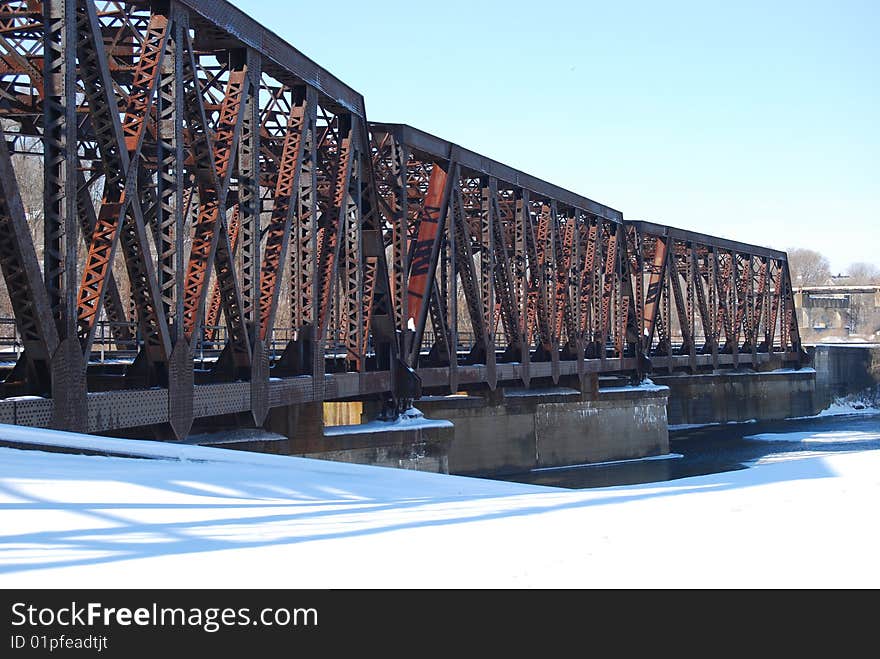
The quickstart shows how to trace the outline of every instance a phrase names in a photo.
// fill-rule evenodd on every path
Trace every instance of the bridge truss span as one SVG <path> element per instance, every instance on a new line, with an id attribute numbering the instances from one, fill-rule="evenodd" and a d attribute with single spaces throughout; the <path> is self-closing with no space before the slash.
<path id="1" fill-rule="evenodd" d="M 626 221 L 620 212 L 409 126 L 368 122 L 362 96 L 227 2 L 200 0 L 1 0 L 0 9 L 0 249 L 3 376 L 0 422 L 94 432 L 133 429 L 158 438 L 185 439 L 204 420 L 259 428 L 273 408 L 332 400 L 381 399 L 397 411 L 423 391 L 454 393 L 465 388 L 589 378 L 604 372 L 640 378 L 652 370 L 799 364 L 802 356 L 785 253 L 648 223 Z"/>

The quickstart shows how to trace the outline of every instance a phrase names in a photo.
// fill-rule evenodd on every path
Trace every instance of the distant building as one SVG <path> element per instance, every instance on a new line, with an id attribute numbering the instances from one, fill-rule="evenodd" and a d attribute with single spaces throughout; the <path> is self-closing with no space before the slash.
<path id="1" fill-rule="evenodd" d="M 802 340 L 807 344 L 838 342 L 880 342 L 880 285 L 852 286 L 841 285 L 799 287 L 794 289 L 795 303 Z"/>

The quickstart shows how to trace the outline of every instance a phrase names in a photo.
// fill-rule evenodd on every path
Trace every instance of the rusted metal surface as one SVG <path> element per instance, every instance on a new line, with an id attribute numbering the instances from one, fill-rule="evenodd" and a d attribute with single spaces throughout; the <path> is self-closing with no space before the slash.
<path id="1" fill-rule="evenodd" d="M 394 405 L 424 389 L 437 393 L 609 373 L 639 378 L 648 371 L 801 364 L 802 352 L 785 253 L 653 223 L 625 221 L 619 211 L 407 125 L 367 123 L 363 97 L 236 8 L 221 0 L 0 0 L 0 251 L 5 292 L 0 295 L 0 315 L 15 320 L 0 399 L 0 416 L 9 422 L 101 432 L 134 428 L 143 435 L 180 439 L 205 420 L 261 425 L 272 407 L 339 399 L 384 399 Z"/>

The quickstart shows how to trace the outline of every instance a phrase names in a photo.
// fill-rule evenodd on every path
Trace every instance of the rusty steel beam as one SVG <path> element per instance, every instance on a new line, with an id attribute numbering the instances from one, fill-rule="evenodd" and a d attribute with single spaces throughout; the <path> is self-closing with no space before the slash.
<path id="1" fill-rule="evenodd" d="M 691 266 L 694 272 L 694 288 L 697 306 L 700 315 L 705 341 L 704 345 L 701 350 L 704 354 L 708 352 L 717 353 L 717 340 L 714 334 L 714 326 L 704 285 L 708 278 L 709 267 L 700 266 L 700 257 L 697 249 L 692 249 L 690 255 L 692 262 Z M 708 262 L 709 253 L 707 248 L 705 252 L 705 257 Z"/>
<path id="2" fill-rule="evenodd" d="M 275 189 L 273 210 L 266 233 L 267 237 L 260 279 L 260 316 L 259 335 L 261 340 L 266 340 L 273 325 L 280 291 L 282 265 L 285 261 L 291 234 L 291 226 L 296 206 L 296 196 L 299 192 L 303 158 L 309 137 L 316 129 L 315 123 L 317 99 L 304 86 L 291 89 L 292 101 L 285 134 Z"/>
<path id="3" fill-rule="evenodd" d="M 532 241 L 534 246 L 531 261 L 534 265 L 536 273 L 533 279 L 534 301 L 531 311 L 533 322 L 540 346 L 548 353 L 552 351 L 553 337 L 553 331 L 550 323 L 551 309 L 550 282 L 552 267 L 551 259 L 553 255 L 552 244 L 552 209 L 547 205 L 543 205 L 538 216 L 538 225 Z"/>
<path id="4" fill-rule="evenodd" d="M 647 235 L 660 236 L 682 241 L 687 241 L 702 245 L 735 252 L 770 258 L 777 260 L 787 261 L 787 256 L 784 252 L 756 245 L 735 241 L 697 232 L 644 221 L 636 221 L 626 220 L 627 225 L 634 226 L 643 234 Z"/>
<path id="5" fill-rule="evenodd" d="M 413 341 L 413 357 L 420 352 L 429 310 L 429 297 L 433 292 L 441 238 L 443 234 L 452 181 L 448 174 L 449 165 L 434 164 L 429 181 L 427 193 L 419 210 L 417 235 L 411 246 L 409 262 L 409 274 L 407 280 L 407 309 L 415 325 L 415 337 Z"/>
<path id="6" fill-rule="evenodd" d="M 235 68 L 229 71 L 226 89 L 216 129 L 210 133 L 192 45 L 185 35 L 186 46 L 183 64 L 185 84 L 187 124 L 195 157 L 194 166 L 198 184 L 199 210 L 193 231 L 192 246 L 184 285 L 185 291 L 183 318 L 185 335 L 193 346 L 198 337 L 208 290 L 209 269 L 214 265 L 221 292 L 221 299 L 229 333 L 229 345 L 234 368 L 239 371 L 250 370 L 250 343 L 245 325 L 240 291 L 235 273 L 226 215 L 226 203 L 233 163 L 236 157 L 239 137 L 250 82 L 247 75 L 246 61 L 239 57 Z"/>
<path id="7" fill-rule="evenodd" d="M 477 268 L 474 258 L 475 250 L 473 244 L 473 238 L 468 227 L 462 191 L 460 169 L 456 166 L 452 199 L 453 238 L 455 242 L 456 269 L 461 281 L 475 342 L 473 349 L 475 355 L 485 351 L 489 341 L 489 328 L 486 322 Z"/>
<path id="8" fill-rule="evenodd" d="M 260 54 L 264 60 L 263 69 L 279 78 L 293 78 L 319 91 L 326 100 L 334 102 L 355 116 L 364 119 L 366 115 L 363 97 L 331 73 L 308 58 L 265 26 L 259 24 L 243 11 L 223 0 L 176 0 L 177 3 L 202 17 L 213 29 L 211 37 L 215 47 L 227 48 L 245 45 Z"/>
<path id="9" fill-rule="evenodd" d="M 561 239 L 557 230 L 557 251 L 556 258 L 557 268 L 555 286 L 555 300 L 556 304 L 554 325 L 557 341 L 561 341 L 563 328 L 565 330 L 566 344 L 573 344 L 576 340 L 577 333 L 573 323 L 573 309 L 570 286 L 571 265 L 576 256 L 575 241 L 576 222 L 574 218 L 557 218 L 557 227 L 561 221 L 563 225 Z"/>
<path id="10" fill-rule="evenodd" d="M 361 371 L 366 356 L 362 352 L 364 342 L 362 334 L 365 324 L 364 284 L 365 268 L 362 228 L 360 213 L 362 206 L 360 179 L 362 175 L 361 159 L 359 151 L 360 135 L 358 130 L 358 137 L 354 141 L 353 165 L 345 201 L 344 220 L 342 225 L 338 271 L 339 294 L 335 301 L 338 305 L 339 317 L 337 329 L 339 333 L 340 343 L 345 347 L 345 360 L 350 370 Z"/>
<path id="11" fill-rule="evenodd" d="M 456 160 L 465 172 L 479 176 L 492 176 L 500 181 L 531 191 L 538 198 L 554 199 L 569 206 L 603 218 L 618 222 L 624 221 L 621 212 L 528 174 L 407 125 L 399 124 L 371 123 L 372 129 L 387 132 L 397 132 L 401 138 L 411 149 L 420 151 L 435 158 L 447 158 L 454 147 L 457 154 Z"/>
<path id="12" fill-rule="evenodd" d="M 44 34 L 43 73 L 44 102 L 43 109 L 44 187 L 44 275 L 53 315 L 62 339 L 75 335 L 75 316 L 70 312 L 75 306 L 73 281 L 77 278 L 76 257 L 76 165 L 77 125 L 75 96 L 76 90 L 75 46 L 77 30 L 74 0 L 47 0 L 43 5 Z"/>
<path id="13" fill-rule="evenodd" d="M 157 142 L 156 147 L 157 169 L 156 194 L 158 201 L 156 224 L 157 230 L 157 274 L 163 311 L 173 332 L 173 341 L 175 345 L 184 339 L 183 312 L 183 264 L 188 212 L 188 201 L 185 190 L 188 184 L 185 163 L 183 62 L 183 25 L 177 20 L 172 27 L 166 46 L 167 53 L 160 67 L 157 100 Z"/>
<path id="14" fill-rule="evenodd" d="M 583 237 L 586 243 L 583 247 L 582 252 L 584 258 L 580 286 L 582 293 L 582 302 L 579 326 L 579 331 L 584 340 L 591 342 L 595 340 L 592 334 L 593 323 L 596 316 L 595 299 L 596 292 L 595 277 L 595 268 L 599 251 L 599 220 L 591 219 Z"/>
<path id="15" fill-rule="evenodd" d="M 217 341 L 220 335 L 218 324 L 222 308 L 222 293 L 221 286 L 215 281 L 212 289 L 205 320 L 206 332 L 206 337 L 208 341 L 213 342 Z M 238 203 L 233 207 L 229 225 L 230 243 L 233 255 L 237 252 L 241 227 L 241 222 Z"/>
<path id="16" fill-rule="evenodd" d="M 668 355 L 673 338 L 680 341 L 680 354 L 689 355 L 691 367 L 695 369 L 697 353 L 710 354 L 716 368 L 719 354 L 731 354 L 735 365 L 744 360 L 756 364 L 759 353 L 799 353 L 801 344 L 790 343 L 781 333 L 783 327 L 789 326 L 789 333 L 798 331 L 796 320 L 785 316 L 777 326 L 777 315 L 784 312 L 786 295 L 783 274 L 788 268 L 786 253 L 650 223 L 630 222 L 626 225 L 640 236 L 644 261 L 653 263 L 645 269 L 651 275 L 644 305 L 643 348 L 649 353 Z M 672 326 L 669 310 L 671 300 L 675 302 L 677 327 Z M 700 331 L 704 337 L 704 344 L 698 347 L 695 340 Z M 777 330 L 780 334 L 780 346 L 774 346 Z M 659 341 L 654 340 L 655 329 L 661 334 Z M 805 357 L 801 354 L 795 361 L 802 364 Z"/>
<path id="17" fill-rule="evenodd" d="M 319 343 L 324 340 L 330 318 L 333 292 L 338 269 L 340 237 L 345 225 L 350 181 L 352 170 L 353 140 L 357 138 L 353 128 L 353 118 L 349 115 L 342 115 L 336 119 L 335 138 L 335 155 L 328 164 L 332 185 L 325 199 L 326 217 L 318 228 L 317 245 L 318 264 L 317 268 L 319 305 L 317 315 L 315 338 Z"/>
<path id="18" fill-rule="evenodd" d="M 110 329 L 113 337 L 119 347 L 133 344 L 135 337 L 130 326 L 115 278 L 111 270 L 108 274 L 104 294 L 104 311 L 111 325 Z M 90 245 L 97 222 L 97 218 L 87 182 L 80 171 L 78 179 L 77 208 L 81 237 L 87 249 Z"/>
<path id="19" fill-rule="evenodd" d="M 79 56 L 91 65 L 84 72 L 86 93 L 101 152 L 105 176 L 104 197 L 101 203 L 79 289 L 77 309 L 78 333 L 86 355 L 90 352 L 117 243 L 121 240 L 144 341 L 144 352 L 151 363 L 165 363 L 170 353 L 170 340 L 165 316 L 160 313 L 158 283 L 147 256 L 150 252 L 139 202 L 134 194 L 137 181 L 138 162 L 146 131 L 145 127 L 158 81 L 158 72 L 167 39 L 169 25 L 167 16 L 156 15 L 152 17 L 133 83 L 134 92 L 130 94 L 122 122 L 117 111 L 110 74 L 102 44 L 97 42 L 98 24 L 93 5 L 84 1 L 79 8 L 80 23 L 91 36 L 80 41 Z"/>
<path id="20" fill-rule="evenodd" d="M 256 52 L 249 48 L 247 55 L 247 68 L 250 79 L 249 92 L 246 97 L 238 151 L 238 177 L 237 186 L 238 202 L 237 206 L 240 218 L 241 289 L 244 317 L 253 342 L 258 332 L 259 312 L 261 247 L 261 218 L 262 204 L 260 192 L 261 161 L 260 102 L 262 71 L 262 61 Z"/>
<path id="21" fill-rule="evenodd" d="M 512 263 L 516 259 L 515 250 L 518 221 L 515 210 L 515 201 L 510 196 L 514 191 L 507 191 L 503 210 L 499 201 L 501 193 L 495 181 L 495 194 L 491 194 L 494 181 L 490 179 L 490 188 L 491 202 L 496 220 L 495 225 L 495 246 L 496 250 L 495 287 L 502 324 L 507 344 L 505 355 L 505 361 L 520 361 L 522 354 L 522 341 L 520 311 L 520 303 L 514 278 L 514 271 Z M 520 234 L 523 227 L 519 226 Z"/>
<path id="22" fill-rule="evenodd" d="M 358 354 L 363 360 L 358 370 L 365 370 L 369 340 L 372 335 L 376 368 L 383 368 L 386 358 L 389 368 L 399 363 L 400 347 L 394 322 L 395 314 L 395 304 L 386 253 L 386 217 L 382 204 L 382 197 L 378 189 L 375 161 L 372 152 L 373 141 L 366 122 L 359 122 L 362 168 L 360 177 L 363 251 L 364 263 L 364 317 Z"/>
<path id="23" fill-rule="evenodd" d="M 681 270 L 688 265 L 682 263 L 687 249 L 686 245 L 682 245 L 676 241 L 673 241 L 673 249 L 668 251 L 668 259 L 667 270 L 674 301 L 684 348 L 685 352 L 690 352 L 693 344 L 693 338 L 688 310 L 690 298 L 686 302 L 681 285 Z"/>
<path id="24" fill-rule="evenodd" d="M 58 347 L 59 335 L 54 321 L 48 295 L 40 274 L 40 268 L 16 181 L 13 165 L 5 139 L 0 139 L 0 263 L 16 321 L 26 353 L 30 359 L 41 362 L 45 367 Z M 48 382 L 44 381 L 38 389 L 48 392 Z"/>
<path id="25" fill-rule="evenodd" d="M 617 266 L 619 260 L 617 228 L 611 228 L 606 225 L 606 231 L 608 231 L 607 247 L 605 257 L 605 264 L 603 274 L 603 280 L 602 299 L 600 317 L 600 357 L 604 358 L 606 354 L 606 348 L 611 328 L 612 298 L 616 282 Z"/>
<path id="26" fill-rule="evenodd" d="M 408 150 L 395 133 L 378 131 L 374 128 L 372 132 L 373 158 L 372 158 L 377 201 L 386 224 L 390 226 L 390 240 L 391 246 L 390 283 L 396 328 L 406 327 L 409 318 L 407 302 L 407 289 L 406 282 L 409 271 L 409 251 L 407 227 L 407 164 L 409 160 Z"/>

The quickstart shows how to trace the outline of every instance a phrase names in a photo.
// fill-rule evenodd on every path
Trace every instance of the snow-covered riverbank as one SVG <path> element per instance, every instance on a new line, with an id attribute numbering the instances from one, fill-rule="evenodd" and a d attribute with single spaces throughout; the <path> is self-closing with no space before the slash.
<path id="1" fill-rule="evenodd" d="M 880 524 L 880 451 L 872 450 L 760 464 L 746 470 L 633 486 L 572 490 L 197 447 L 147 445 L 151 460 L 0 449 L 0 587 L 57 588 L 249 587 L 264 588 L 423 588 L 546 587 L 553 588 L 880 587 Z M 97 438 L 81 438 L 91 446 Z"/>

